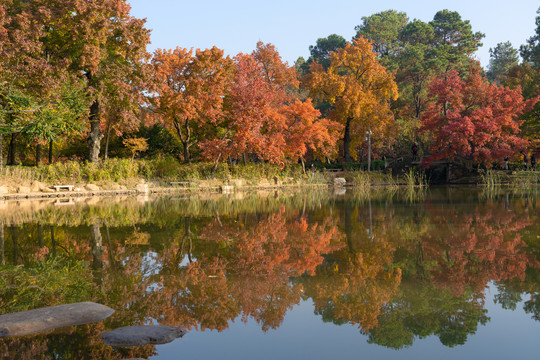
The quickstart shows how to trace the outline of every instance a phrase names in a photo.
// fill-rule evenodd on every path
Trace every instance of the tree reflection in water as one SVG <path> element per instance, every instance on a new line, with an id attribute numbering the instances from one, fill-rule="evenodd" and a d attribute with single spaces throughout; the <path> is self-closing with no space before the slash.
<path id="1" fill-rule="evenodd" d="M 356 198 L 333 198 L 323 193 L 249 197 L 241 201 L 223 197 L 213 200 L 170 201 L 162 199 L 142 204 L 129 199 L 122 202 L 106 201 L 93 205 L 84 204 L 61 210 L 44 207 L 33 213 L 11 212 L 0 220 L 0 258 L 7 264 L 0 267 L 0 306 L 3 313 L 68 302 L 94 300 L 118 310 L 113 316 L 101 323 L 38 336 L 0 340 L 0 350 L 19 348 L 18 358 L 31 358 L 32 351 L 39 349 L 44 354 L 76 353 L 84 348 L 92 349 L 88 358 L 115 357 L 115 353 L 99 341 L 99 332 L 105 329 L 155 322 L 202 330 L 226 330 L 234 319 L 254 319 L 264 331 L 278 328 L 293 305 L 310 298 L 313 302 L 315 314 L 334 324 L 356 324 L 371 343 L 397 349 L 412 345 L 415 339 L 436 335 L 445 346 L 463 345 L 468 337 L 490 320 L 484 306 L 484 289 L 495 280 L 499 292 L 495 299 L 505 308 L 514 309 L 525 295 L 524 309 L 535 319 L 540 319 L 538 268 L 538 216 L 535 210 L 536 198 L 497 196 L 491 199 L 481 198 L 476 193 L 457 196 L 459 203 L 447 195 L 433 194 L 414 204 L 390 198 L 360 201 Z M 156 349 L 149 346 L 127 355 L 147 357 Z M 70 346 L 64 338 L 76 339 Z M 42 231 L 49 224 L 51 231 Z"/>

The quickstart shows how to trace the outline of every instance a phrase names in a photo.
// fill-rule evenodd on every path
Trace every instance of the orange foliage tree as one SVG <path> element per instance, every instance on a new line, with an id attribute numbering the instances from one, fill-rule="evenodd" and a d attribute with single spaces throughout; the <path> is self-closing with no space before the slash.
<path id="1" fill-rule="evenodd" d="M 28 4 L 29 21 L 43 31 L 40 41 L 42 46 L 40 55 L 43 63 L 55 64 L 85 84 L 84 92 L 90 100 L 88 107 L 88 142 L 90 146 L 89 161 L 98 163 L 101 144 L 104 135 L 102 131 L 102 119 L 113 116 L 108 112 L 112 110 L 111 101 L 122 107 L 122 115 L 126 122 L 137 122 L 137 105 L 144 102 L 144 91 L 148 89 L 150 76 L 150 69 L 148 62 L 150 55 L 145 48 L 150 42 L 150 31 L 144 27 L 145 20 L 139 19 L 130 14 L 131 6 L 124 0 L 106 0 L 98 1 L 76 0 L 37 0 L 30 2 L 17 2 Z"/>
<path id="2" fill-rule="evenodd" d="M 239 54 L 235 59 L 237 66 L 233 84 L 226 100 L 227 113 L 220 123 L 215 124 L 217 134 L 222 134 L 202 144 L 204 155 L 217 163 L 222 157 L 235 156 L 248 152 L 256 155 L 260 158 L 274 163 L 287 162 L 294 162 L 303 157 L 309 148 L 328 156 L 334 151 L 340 126 L 332 121 L 320 118 L 320 112 L 314 109 L 310 100 L 302 102 L 294 92 L 299 85 L 294 68 L 284 63 L 273 45 L 259 42 L 256 49 L 251 55 Z"/>
<path id="3" fill-rule="evenodd" d="M 366 131 L 371 131 L 376 139 L 382 139 L 386 137 L 394 130 L 393 121 L 394 117 L 390 110 L 389 101 L 397 99 L 398 95 L 398 89 L 393 77 L 380 63 L 372 49 L 372 43 L 362 37 L 358 37 L 348 44 L 330 55 L 330 66 L 326 71 L 321 64 L 313 63 L 310 68 L 311 74 L 307 75 L 305 82 L 312 96 L 319 101 L 328 103 L 331 107 L 329 118 L 345 125 L 343 136 L 343 153 L 345 161 L 352 161 L 350 145 L 357 145 L 363 138 Z"/>
<path id="4" fill-rule="evenodd" d="M 190 163 L 190 148 L 204 137 L 204 127 L 209 123 L 216 123 L 223 115 L 223 99 L 229 86 L 233 72 L 233 62 L 228 56 L 224 57 L 223 51 L 215 47 L 204 50 L 189 50 L 179 47 L 173 50 L 156 50 L 152 61 L 158 82 L 157 95 L 153 100 L 157 111 L 161 116 L 163 121 L 174 128 L 183 146 L 183 156 L 186 163 Z"/>

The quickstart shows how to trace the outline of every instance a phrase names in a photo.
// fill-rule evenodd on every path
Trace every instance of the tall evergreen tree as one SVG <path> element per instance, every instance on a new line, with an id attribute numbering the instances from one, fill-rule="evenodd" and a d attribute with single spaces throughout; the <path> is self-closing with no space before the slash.
<path id="1" fill-rule="evenodd" d="M 499 77 L 504 74 L 508 72 L 511 68 L 517 65 L 519 60 L 518 55 L 518 51 L 514 48 L 510 42 L 506 42 L 502 43 L 498 43 L 496 47 L 489 49 L 490 55 L 489 70 L 488 68 L 487 76 L 490 81 L 498 81 Z"/>

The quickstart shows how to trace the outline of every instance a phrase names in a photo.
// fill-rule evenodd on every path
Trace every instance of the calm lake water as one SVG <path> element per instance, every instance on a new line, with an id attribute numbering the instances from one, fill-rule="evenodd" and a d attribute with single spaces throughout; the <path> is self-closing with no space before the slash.
<path id="1" fill-rule="evenodd" d="M 0 314 L 71 302 L 96 301 L 117 310 L 111 317 L 99 323 L 70 327 L 23 337 L 0 338 L 0 359 L 123 359 L 131 357 L 169 359 L 399 359 L 536 358 L 540 352 L 540 193 L 489 192 L 471 188 L 441 188 L 417 193 L 374 193 L 368 198 L 355 192 L 335 193 L 331 191 L 288 193 L 277 192 L 166 198 L 137 198 L 66 201 L 11 202 L 0 204 Z M 161 324 L 186 327 L 187 335 L 168 344 L 124 349 L 103 345 L 100 333 L 126 325 Z"/>

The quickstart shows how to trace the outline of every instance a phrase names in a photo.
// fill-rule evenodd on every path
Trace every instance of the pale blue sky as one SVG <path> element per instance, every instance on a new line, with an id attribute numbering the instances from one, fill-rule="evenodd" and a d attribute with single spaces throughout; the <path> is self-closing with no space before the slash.
<path id="1" fill-rule="evenodd" d="M 206 48 L 214 46 L 224 49 L 227 54 L 234 55 L 239 52 L 250 53 L 258 41 L 274 43 L 283 58 L 291 64 L 300 56 L 307 58 L 309 54 L 309 45 L 313 45 L 318 38 L 334 33 L 341 35 L 350 40 L 355 33 L 354 27 L 361 23 L 361 18 L 388 9 L 393 9 L 406 12 L 410 19 L 416 18 L 425 21 L 430 21 L 438 10 L 447 9 L 459 12 L 463 19 L 470 20 L 473 30 L 483 32 L 486 36 L 483 41 L 484 46 L 475 54 L 483 66 L 487 66 L 489 59 L 489 48 L 500 42 L 510 41 L 516 49 L 534 34 L 536 11 L 540 5 L 540 0 L 456 0 L 452 1 L 428 0 L 411 0 L 407 1 L 391 0 L 354 1 L 350 0 L 289 0 L 257 1 L 235 0 L 195 0 L 189 1 L 167 0 L 127 0 L 132 6 L 132 15 L 147 19 L 147 27 L 152 29 L 152 43 L 149 49 L 163 48 L 170 49 L 179 46 L 187 48 Z"/>

